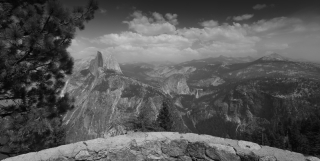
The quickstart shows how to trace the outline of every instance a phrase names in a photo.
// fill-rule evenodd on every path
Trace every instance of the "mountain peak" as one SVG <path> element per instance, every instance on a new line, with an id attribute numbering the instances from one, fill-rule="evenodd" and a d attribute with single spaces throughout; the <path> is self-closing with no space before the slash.
<path id="1" fill-rule="evenodd" d="M 108 54 L 104 57 L 104 63 L 103 65 L 104 69 L 111 70 L 112 70 L 119 74 L 122 74 L 122 72 L 118 62 L 117 61 L 113 56 L 114 55 Z"/>
<path id="2" fill-rule="evenodd" d="M 288 59 L 284 57 L 279 54 L 275 53 L 272 53 L 272 54 L 265 56 L 257 60 L 268 61 L 287 61 Z"/>
<path id="3" fill-rule="evenodd" d="M 108 70 L 112 70 L 119 74 L 122 74 L 122 72 L 118 63 L 113 56 L 109 54 L 105 55 L 98 51 L 96 57 L 90 61 L 90 64 L 89 69 L 90 73 L 96 76 L 100 75 L 99 74 L 99 70 L 97 69 L 102 68 Z"/>

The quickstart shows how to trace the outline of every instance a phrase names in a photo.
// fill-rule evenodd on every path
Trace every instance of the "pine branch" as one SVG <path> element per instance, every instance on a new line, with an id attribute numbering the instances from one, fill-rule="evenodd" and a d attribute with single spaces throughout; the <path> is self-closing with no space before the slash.
<path id="1" fill-rule="evenodd" d="M 19 97 L 3 97 L 1 98 L 0 96 L 0 100 L 7 100 L 20 99 Z"/>
<path id="2" fill-rule="evenodd" d="M 25 60 L 33 50 L 33 46 L 31 46 L 30 49 L 27 54 L 26 53 L 23 57 L 13 64 L 14 66 Z M 53 12 L 54 11 L 51 11 L 48 17 L 45 22 L 44 26 L 43 26 L 41 31 L 39 32 L 42 33 L 43 33 L 45 28 L 49 21 Z"/>
<path id="3" fill-rule="evenodd" d="M 31 47 L 28 52 L 28 53 L 27 53 L 20 59 L 14 63 L 13 62 L 13 66 L 14 66 L 25 60 L 29 55 L 30 53 L 31 55 L 32 50 L 33 52 L 33 47 Z"/>
<path id="4" fill-rule="evenodd" d="M 48 17 L 45 22 L 44 26 L 43 26 L 41 31 L 39 32 L 42 33 L 43 32 L 46 26 L 50 19 L 53 12 L 54 11 L 51 11 Z"/>
<path id="5" fill-rule="evenodd" d="M 94 8 L 92 7 L 94 7 L 92 3 L 90 3 L 90 5 L 86 11 L 85 13 L 81 13 L 81 15 L 80 16 L 73 19 L 74 22 L 79 20 L 82 19 L 80 20 L 84 19 L 84 16 L 88 14 L 93 11 L 94 11 Z M 62 23 L 60 23 L 60 26 L 69 24 L 70 22 L 69 20 L 68 22 Z"/>

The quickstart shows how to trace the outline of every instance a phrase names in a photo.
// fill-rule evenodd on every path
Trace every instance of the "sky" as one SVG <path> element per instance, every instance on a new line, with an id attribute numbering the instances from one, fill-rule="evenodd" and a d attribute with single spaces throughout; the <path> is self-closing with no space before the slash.
<path id="1" fill-rule="evenodd" d="M 300 59 L 320 62 L 320 0 L 293 1 L 253 0 L 217 0 L 213 1 L 203 0 L 192 1 L 168 0 L 98 0 L 99 8 L 93 20 L 86 24 L 85 30 L 77 31 L 76 36 L 68 50 L 75 59 L 94 54 L 98 51 L 109 54 L 113 54 L 119 62 L 148 62 L 161 61 L 180 62 L 208 57 L 225 56 L 241 57 L 245 56 L 260 57 L 272 53 L 278 53 L 290 58 Z M 63 0 L 62 3 L 67 7 L 86 5 L 87 0 Z"/>

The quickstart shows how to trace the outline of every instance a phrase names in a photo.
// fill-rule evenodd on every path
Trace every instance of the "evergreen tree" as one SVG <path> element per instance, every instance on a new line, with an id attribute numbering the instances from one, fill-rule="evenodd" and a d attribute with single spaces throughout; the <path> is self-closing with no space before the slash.
<path id="1" fill-rule="evenodd" d="M 77 29 L 84 30 L 84 23 L 94 18 L 94 13 L 98 8 L 96 2 L 91 0 L 86 7 L 76 7 L 71 10 L 65 7 L 57 0 L 5 0 L 0 2 L 0 109 L 0 122 L 7 122 L 9 126 L 0 126 L 0 139 L 4 137 L 9 137 L 9 141 L 4 145 L 9 147 L 11 152 L 17 154 L 39 150 L 63 144 L 64 131 L 62 127 L 62 116 L 65 112 L 73 107 L 72 101 L 66 93 L 62 98 L 60 95 L 65 84 L 65 75 L 72 74 L 73 60 L 66 48 L 69 47 Z"/>
<path id="2" fill-rule="evenodd" d="M 157 120 L 158 123 L 160 128 L 161 128 L 166 131 L 171 131 L 173 126 L 173 123 L 172 118 L 170 113 L 169 108 L 166 102 L 163 102 L 163 104 L 162 108 L 159 112 L 159 114 Z"/>
<path id="3" fill-rule="evenodd" d="M 129 128 L 131 130 L 143 132 L 149 132 L 160 131 L 160 130 L 156 122 L 151 118 L 152 116 L 152 110 L 149 108 L 144 107 L 144 108 L 140 110 L 140 112 L 136 118 L 130 120 L 130 119 L 128 120 L 127 125 Z"/>

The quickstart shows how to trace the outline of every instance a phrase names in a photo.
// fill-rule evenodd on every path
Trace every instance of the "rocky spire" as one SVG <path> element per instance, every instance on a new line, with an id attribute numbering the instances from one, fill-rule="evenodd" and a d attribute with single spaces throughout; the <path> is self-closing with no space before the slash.
<path id="1" fill-rule="evenodd" d="M 96 56 L 95 58 L 91 60 L 89 68 L 90 73 L 94 75 L 95 76 L 99 76 L 99 68 L 102 68 L 104 70 L 111 70 L 119 74 L 122 74 L 122 72 L 118 63 L 112 55 L 104 55 L 100 52 L 98 51 Z"/>
<path id="2" fill-rule="evenodd" d="M 104 57 L 104 61 L 103 65 L 104 69 L 112 70 L 119 74 L 123 74 L 122 73 L 121 69 L 118 63 L 115 58 L 111 55 L 109 55 L 111 54 L 107 55 Z M 100 53 L 99 51 L 98 53 Z"/>

